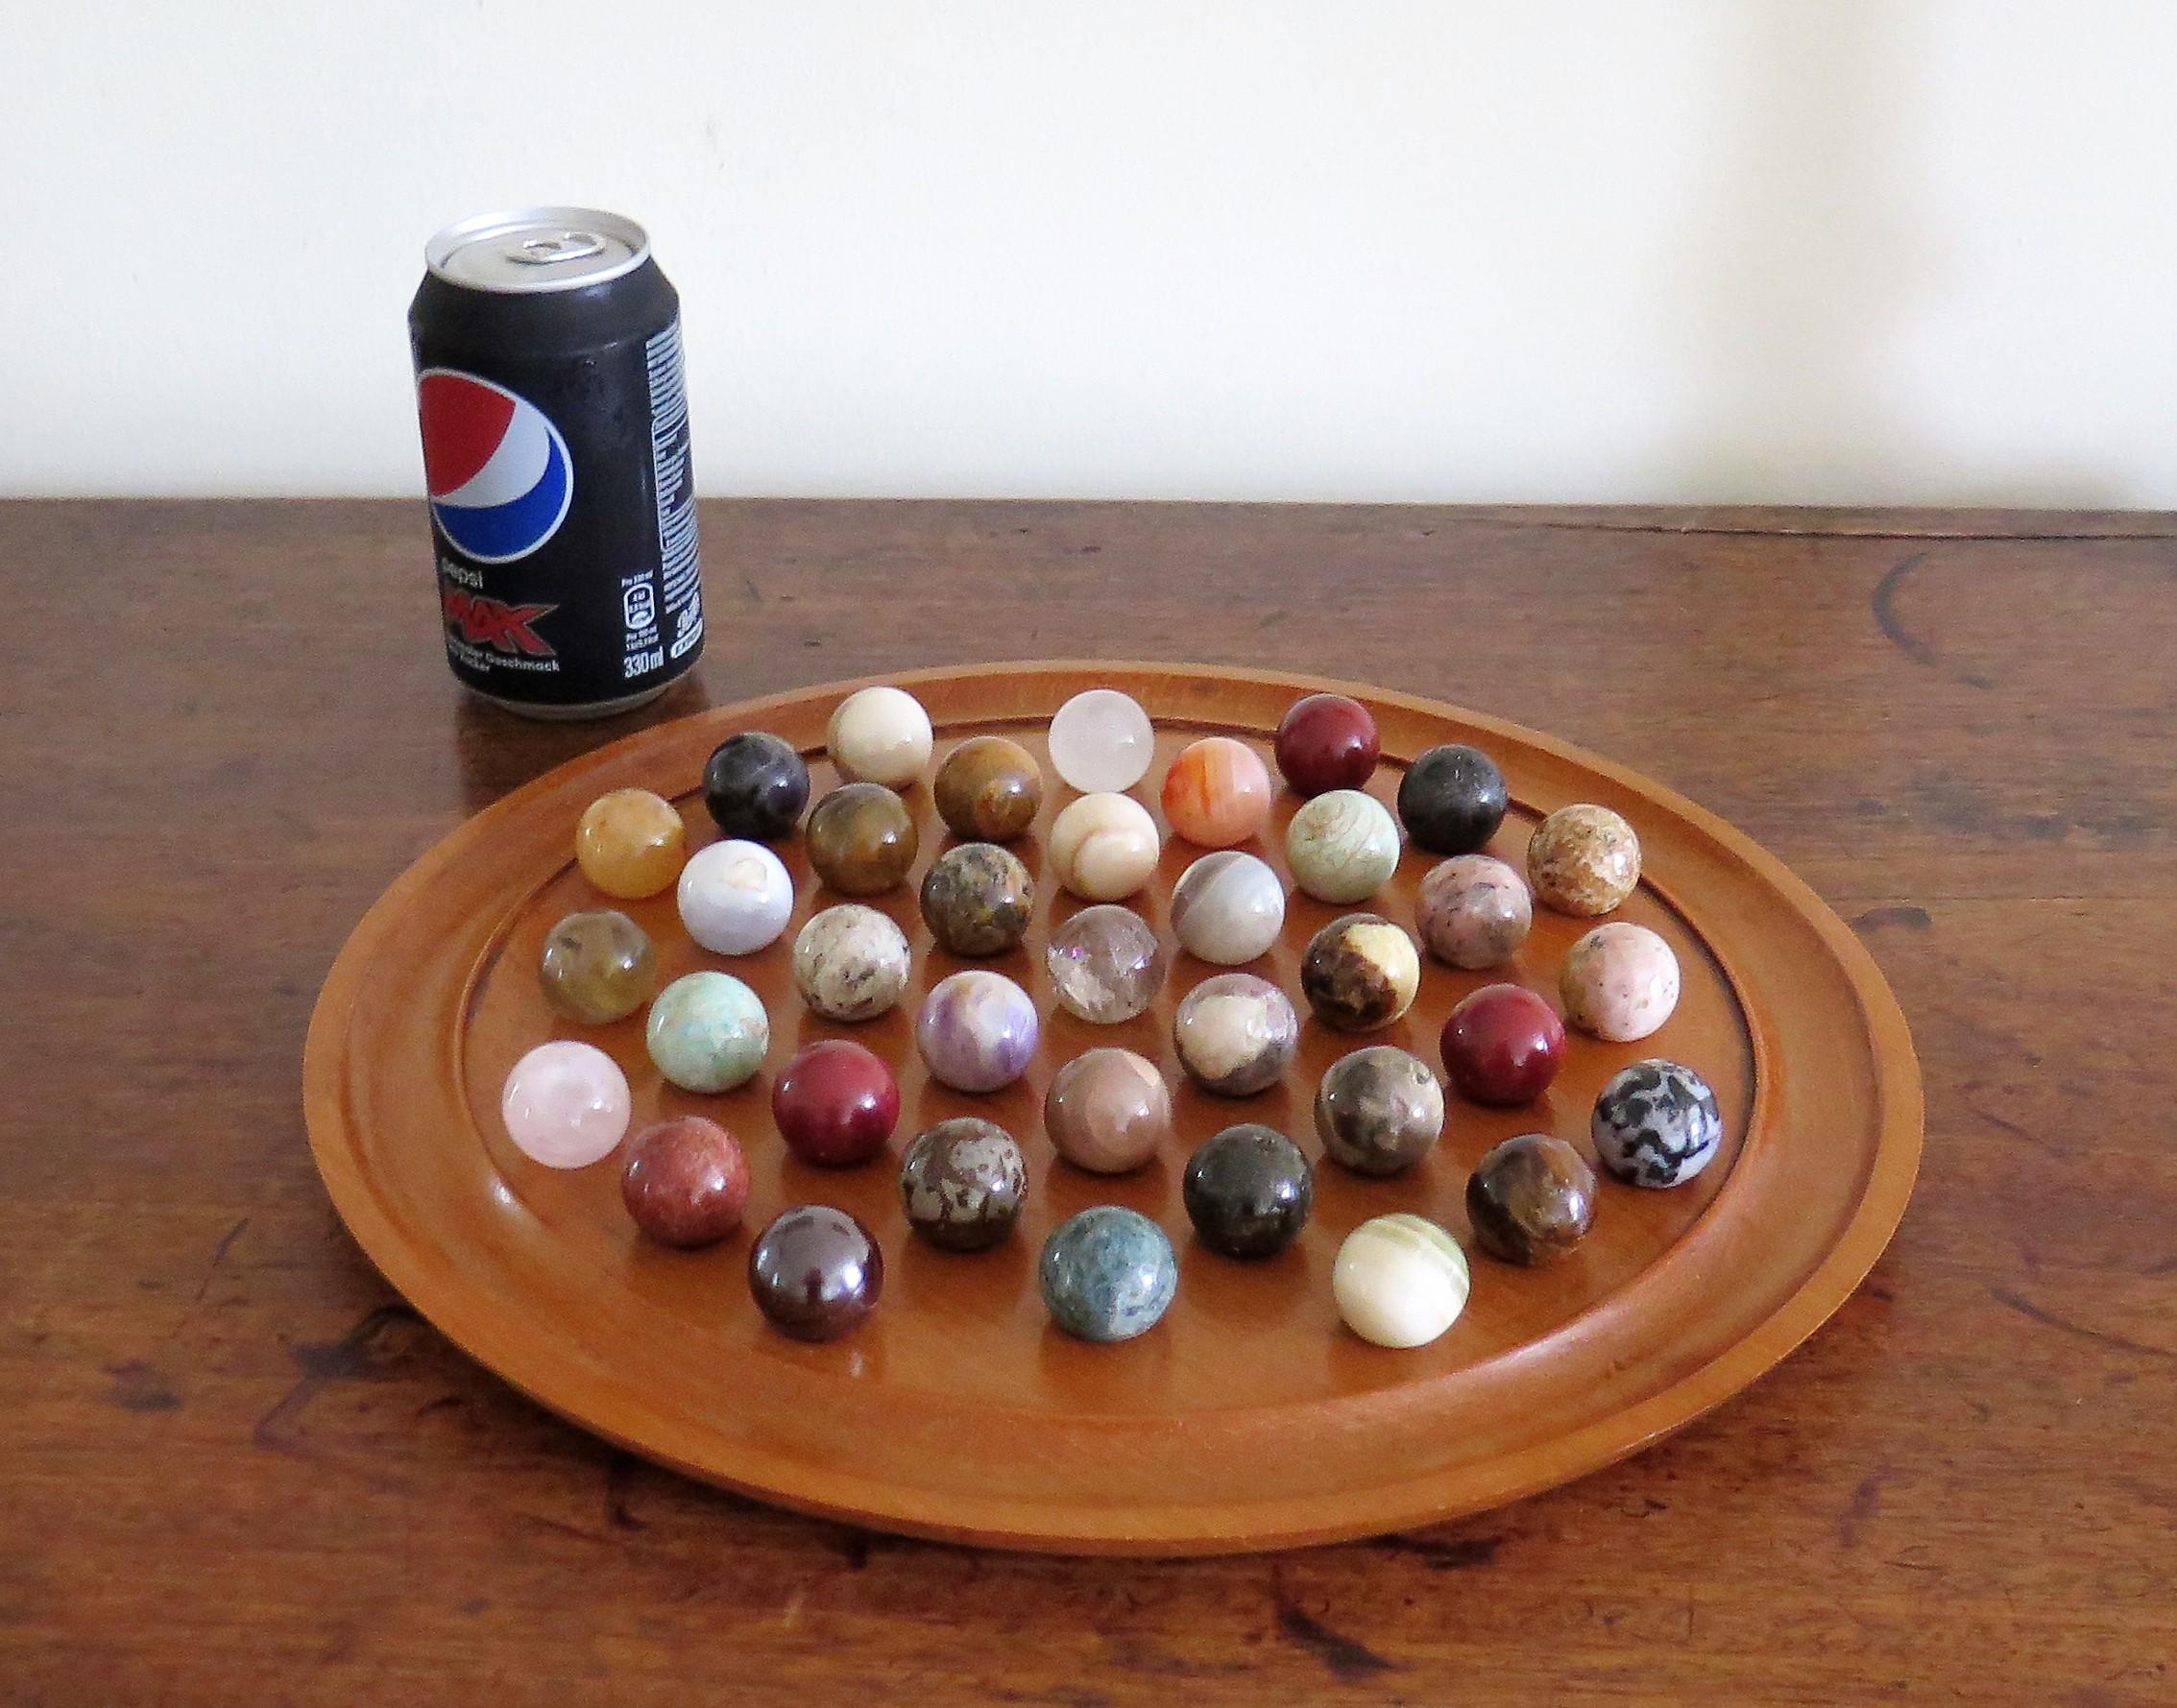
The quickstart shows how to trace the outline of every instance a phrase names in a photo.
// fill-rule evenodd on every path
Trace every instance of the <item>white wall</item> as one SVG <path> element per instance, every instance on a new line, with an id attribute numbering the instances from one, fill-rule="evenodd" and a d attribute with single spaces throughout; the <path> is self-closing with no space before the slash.
<path id="1" fill-rule="evenodd" d="M 444 220 L 514 201 L 589 202 L 641 219 L 684 298 L 701 489 L 709 493 L 2177 503 L 2177 7 L 2161 0 L 1490 0 L 1104 4 L 534 0 L 0 2 L 0 180 L 10 257 L 0 271 L 0 492 L 418 492 L 421 483 L 402 325 L 424 238 Z"/>

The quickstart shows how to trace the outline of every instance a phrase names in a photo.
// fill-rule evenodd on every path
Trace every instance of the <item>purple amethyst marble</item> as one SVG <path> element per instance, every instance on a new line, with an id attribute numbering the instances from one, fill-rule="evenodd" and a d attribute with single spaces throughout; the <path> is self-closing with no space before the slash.
<path id="1" fill-rule="evenodd" d="M 977 1094 L 992 1092 L 1015 1081 L 1026 1070 L 1038 1043 L 1039 1025 L 1034 1004 L 1018 983 L 999 974 L 971 969 L 949 976 L 931 989 L 921 1007 L 916 1026 L 917 1046 L 932 1077 L 955 1090 Z"/>

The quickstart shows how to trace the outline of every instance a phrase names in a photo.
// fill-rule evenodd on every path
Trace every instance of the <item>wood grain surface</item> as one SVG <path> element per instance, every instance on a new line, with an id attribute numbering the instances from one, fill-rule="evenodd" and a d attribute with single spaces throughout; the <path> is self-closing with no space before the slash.
<path id="1" fill-rule="evenodd" d="M 2177 1198 L 2168 1032 L 2177 922 L 2177 530 L 2163 517 L 738 503 L 705 508 L 712 643 L 696 682 L 638 717 L 592 729 L 523 725 L 464 699 L 440 662 L 420 506 L 408 504 L 23 504 L 0 509 L 6 837 L 0 840 L 0 957 L 16 986 L 0 1045 L 10 1096 L 0 1172 L 0 1700 L 32 1702 L 835 1701 L 1992 1702 L 2163 1704 L 2177 1695 Z M 421 1325 L 348 1241 L 315 1178 L 302 1130 L 298 1060 L 312 998 L 339 942 L 390 878 L 467 813 L 592 744 L 698 706 L 859 673 L 1031 655 L 1184 657 L 1334 674 L 1471 705 L 1602 751 L 1720 811 L 1786 860 L 1861 931 L 1907 1010 L 1926 1078 L 1928 1141 L 1912 1210 L 1868 1284 L 1816 1338 L 1750 1391 L 1655 1451 L 1558 1492 L 1438 1529 L 1280 1556 L 1167 1563 L 1028 1559 L 880 1537 L 760 1507 L 649 1468 L 543 1414 Z"/>

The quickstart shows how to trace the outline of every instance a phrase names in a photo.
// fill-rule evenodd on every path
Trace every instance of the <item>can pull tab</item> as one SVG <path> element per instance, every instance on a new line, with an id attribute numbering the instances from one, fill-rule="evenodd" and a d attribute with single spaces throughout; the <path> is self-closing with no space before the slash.
<path id="1" fill-rule="evenodd" d="M 603 239 L 592 233 L 571 229 L 552 233 L 530 235 L 505 249 L 508 259 L 527 265 L 544 266 L 589 258 L 604 253 L 606 246 Z"/>

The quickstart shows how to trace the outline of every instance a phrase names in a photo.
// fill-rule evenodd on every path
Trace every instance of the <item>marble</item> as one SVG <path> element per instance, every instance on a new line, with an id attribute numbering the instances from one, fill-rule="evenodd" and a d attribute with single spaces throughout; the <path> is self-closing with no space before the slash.
<path id="1" fill-rule="evenodd" d="M 1372 775 L 1380 754 L 1380 735 L 1372 714 L 1355 699 L 1336 693 L 1316 693 L 1296 701 L 1282 717 L 1275 734 L 1274 754 L 1279 771 L 1294 793 L 1311 797 L 1334 790 L 1361 788 Z"/>
<path id="2" fill-rule="evenodd" d="M 931 988 L 924 999 L 916 1022 L 916 1046 L 932 1077 L 952 1089 L 972 1094 L 988 1094 L 1011 1083 L 1025 1072 L 1038 1042 L 1039 1024 L 1035 1005 L 1019 984 L 1001 974 L 981 969 L 953 974 Z"/>
<path id="3" fill-rule="evenodd" d="M 1511 864 L 1484 854 L 1470 854 L 1444 859 L 1425 874 L 1416 896 L 1416 926 L 1423 945 L 1435 958 L 1468 972 L 1491 969 L 1510 961 L 1527 937 L 1532 926 L 1532 902 L 1526 883 Z"/>
<path id="4" fill-rule="evenodd" d="M 1708 1083 L 1692 1069 L 1673 1061 L 1652 1057 L 1619 1070 L 1599 1094 L 1591 1118 L 1590 1132 L 1598 1161 L 1609 1175 L 1626 1184 L 1652 1189 L 1669 1189 L 1695 1178 L 1714 1160 L 1721 1146 L 1723 1123 L 1718 1101 Z"/>
<path id="5" fill-rule="evenodd" d="M 1064 888 L 1086 902 L 1119 902 L 1142 889 L 1155 870 L 1162 851 L 1159 833 L 1149 810 L 1129 796 L 1114 793 L 1089 793 L 1066 805 L 1051 827 L 1048 856 L 1051 870 Z"/>
<path id="6" fill-rule="evenodd" d="M 1509 799 L 1504 776 L 1494 760 L 1478 749 L 1461 744 L 1444 744 L 1427 750 L 1414 761 L 1401 782 L 1397 796 L 1398 814 L 1416 847 L 1442 856 L 1478 852 L 1495 833 L 1506 814 Z"/>
<path id="7" fill-rule="evenodd" d="M 512 1143 L 526 1158 L 553 1168 L 575 1168 L 590 1166 L 611 1153 L 627 1132 L 632 1107 L 628 1082 L 617 1063 L 600 1049 L 577 1041 L 552 1041 L 533 1047 L 514 1065 L 502 1086 L 501 1116 Z"/>
<path id="8" fill-rule="evenodd" d="M 850 1023 L 870 1020 L 890 1010 L 904 995 L 911 976 L 911 955 L 906 935 L 888 915 L 860 903 L 841 903 L 817 911 L 801 928 L 792 947 L 791 967 L 796 987 L 808 1008 L 825 1018 Z"/>
<path id="9" fill-rule="evenodd" d="M 1092 688 L 1073 696 L 1061 707 L 1050 725 L 1048 744 L 1053 767 L 1067 785 L 1083 794 L 1113 793 L 1132 788 L 1147 773 L 1154 758 L 1154 731 L 1149 715 L 1133 698 L 1111 688 Z"/>
<path id="10" fill-rule="evenodd" d="M 1594 1216 L 1596 1180 L 1586 1162 L 1571 1144 L 1548 1134 L 1531 1133 L 1508 1139 L 1483 1155 L 1465 1186 L 1465 1209 L 1476 1241 L 1485 1253 L 1503 1262 L 1530 1267 L 1551 1263 L 1574 1249 L 1587 1234 Z"/>
<path id="11" fill-rule="evenodd" d="M 905 1153 L 900 1177 L 903 1207 L 909 1227 L 940 1249 L 964 1252 L 984 1249 L 1005 1239 L 1018 1219 L 1027 1191 L 1026 1164 L 1020 1145 L 1003 1127 L 979 1118 L 965 1117 L 941 1121 L 917 1136 Z"/>
<path id="12" fill-rule="evenodd" d="M 1414 1167 L 1436 1145 L 1444 1126 L 1445 1105 L 1441 1088 L 1427 1065 L 1412 1053 L 1391 1046 L 1372 1046 L 1342 1055 L 1322 1076 L 1314 1104 L 1315 1125 L 1327 1156 L 1348 1169 L 1368 1176 L 1391 1176 Z"/>
<path id="13" fill-rule="evenodd" d="M 658 894 L 675 882 L 686 859 L 686 830 L 678 811 L 670 802 L 648 790 L 629 788 L 609 792 L 593 802 L 580 816 L 575 838 L 576 862 L 586 878 L 602 893 L 617 899 L 641 899 Z"/>
<path id="14" fill-rule="evenodd" d="M 932 755 L 933 734 L 929 714 L 917 700 L 897 686 L 871 686 L 848 695 L 833 711 L 827 730 L 828 754 L 842 779 L 902 789 L 919 781 Z"/>
<path id="15" fill-rule="evenodd" d="M 648 1238 L 671 1247 L 689 1249 L 714 1244 L 738 1228 L 750 1191 L 750 1172 L 740 1144 L 725 1128 L 703 1117 L 686 1114 L 643 1128 L 628 1144 L 621 1176 L 622 1202 L 636 1226 Z"/>
<path id="16" fill-rule="evenodd" d="M 881 1248 L 867 1228 L 845 1211 L 825 1205 L 801 1205 L 785 1210 L 768 1224 L 751 1246 L 747 1269 L 749 1289 L 754 1302 L 772 1326 L 794 1338 L 817 1342 L 833 1340 L 852 1331 L 869 1316 L 882 1295 L 884 1268 Z"/>
<path id="17" fill-rule="evenodd" d="M 947 757 L 934 779 L 933 799 L 940 819 L 954 835 L 967 840 L 999 843 L 1008 842 L 1028 831 L 1040 808 L 1044 790 L 1041 769 L 1027 749 L 1004 737 L 981 734 L 961 742 Z"/>
<path id="18" fill-rule="evenodd" d="M 762 843 L 732 838 L 706 846 L 689 860 L 681 875 L 677 891 L 678 911 L 690 937 L 704 949 L 725 955 L 752 954 L 769 946 L 784 932 L 795 903 L 791 878 L 779 856 Z"/>
<path id="19" fill-rule="evenodd" d="M 573 1020 L 590 1024 L 611 1023 L 634 1012 L 656 991 L 656 956 L 650 939 L 633 920 L 618 910 L 591 910 L 568 914 L 546 934 L 540 958 L 540 983 L 554 1009 Z"/>
<path id="20" fill-rule="evenodd" d="M 766 842 L 787 835 L 796 825 L 810 797 L 810 777 L 806 763 L 797 751 L 778 735 L 763 732 L 743 732 L 730 736 L 711 754 L 704 772 L 705 807 L 725 837 Z"/>
<path id="21" fill-rule="evenodd" d="M 769 1020 L 760 997 L 741 980 L 719 971 L 698 971 L 672 981 L 651 1004 L 644 1038 L 652 1060 L 666 1080 L 686 1091 L 716 1095 L 747 1082 L 761 1067 L 769 1046 Z"/>
<path id="22" fill-rule="evenodd" d="M 1475 989 L 1453 1007 L 1441 1032 L 1439 1049 L 1451 1083 L 1462 1095 L 1478 1103 L 1503 1108 L 1530 1102 L 1543 1094 L 1555 1078 L 1563 1059 L 1566 1030 L 1556 1012 L 1542 997 L 1521 986 L 1501 982 Z"/>
<path id="23" fill-rule="evenodd" d="M 1312 898 L 1336 905 L 1348 905 L 1368 900 L 1395 874 L 1402 848 L 1398 827 L 1390 810 L 1369 795 L 1357 790 L 1338 789 L 1317 795 L 1296 811 L 1287 827 L 1286 849 L 1288 865 L 1298 887 Z"/>
<path id="24" fill-rule="evenodd" d="M 1272 795 L 1268 769 L 1252 746 L 1229 736 L 1208 736 L 1183 747 L 1168 768 L 1159 798 L 1173 834 L 1197 846 L 1213 849 L 1230 848 L 1256 835 L 1267 822 Z"/>
<path id="25" fill-rule="evenodd" d="M 804 832 L 810 865 L 820 881 L 838 894 L 859 897 L 883 893 L 902 883 L 918 854 L 919 836 L 913 817 L 894 790 L 875 782 L 853 782 L 832 790 L 811 810 Z"/>
<path id="26" fill-rule="evenodd" d="M 1622 904 L 1637 887 L 1641 867 L 1640 845 L 1632 826 L 1615 811 L 1590 803 L 1560 807 L 1544 818 L 1529 841 L 1526 857 L 1527 877 L 1536 900 L 1558 911 L 1581 918 L 1607 914 Z"/>
<path id="27" fill-rule="evenodd" d="M 1317 1019 L 1334 1029 L 1351 1032 L 1377 1030 L 1403 1018 L 1418 993 L 1420 959 L 1413 939 L 1403 928 L 1374 913 L 1352 913 L 1331 922 L 1316 932 L 1302 957 L 1300 978 L 1303 994 Z"/>
<path id="28" fill-rule="evenodd" d="M 809 1044 L 796 1052 L 775 1082 L 771 1102 L 773 1119 L 787 1149 L 797 1160 L 819 1167 L 848 1167 L 865 1162 L 883 1151 L 898 1121 L 902 1100 L 892 1071 L 880 1056 L 853 1041 L 831 1039 Z"/>
<path id="29" fill-rule="evenodd" d="M 1376 1346 L 1407 1350 L 1433 1342 L 1448 1331 L 1465 1308 L 1471 1283 L 1466 1254 L 1446 1229 L 1418 1215 L 1401 1213 L 1375 1217 L 1355 1228 L 1340 1246 L 1332 1269 L 1332 1294 L 1341 1318 L 1352 1333 Z"/>
<path id="30" fill-rule="evenodd" d="M 1274 984 L 1254 974 L 1232 973 L 1213 976 L 1197 985 L 1180 1001 L 1174 1017 L 1173 1034 L 1177 1057 L 1188 1076 L 1204 1091 L 1230 1096 L 1253 1095 L 1279 1081 L 1297 1050 L 1298 1021 L 1289 998 Z"/>
<path id="31" fill-rule="evenodd" d="M 1045 1129 L 1058 1155 L 1076 1167 L 1096 1173 L 1125 1173 L 1147 1165 L 1175 1139 L 1171 1092 L 1154 1064 L 1131 1050 L 1101 1046 L 1087 1051 L 1062 1066 L 1052 1079 L 1044 1105 Z"/>
<path id="32" fill-rule="evenodd" d="M 1170 1240 L 1158 1225 L 1135 1211 L 1106 1204 L 1083 1210 L 1058 1225 L 1047 1239 L 1038 1263 L 1039 1289 L 1053 1320 L 1064 1332 L 1090 1342 L 1111 1343 L 1128 1340 L 1154 1327 L 1168 1309 L 1177 1288 L 1177 1264 Z"/>
<path id="33" fill-rule="evenodd" d="M 1079 910 L 1052 928 L 1046 950 L 1046 966 L 1057 1001 L 1066 1011 L 1090 1023 L 1112 1024 L 1128 1021 L 1147 1011 L 1164 983 L 1170 959 L 1165 944 L 1148 922 L 1127 908 L 1114 904 L 1099 904 Z"/>
<path id="34" fill-rule="evenodd" d="M 1189 864 L 1174 886 L 1171 904 L 1174 935 L 1183 949 L 1198 959 L 1222 966 L 1239 966 L 1267 954 L 1281 934 L 1286 915 L 1286 893 L 1281 879 L 1267 862 L 1246 852 L 1227 850 L 1206 854 Z"/>
<path id="35" fill-rule="evenodd" d="M 1607 1042 L 1633 1042 L 1653 1034 L 1672 1016 L 1681 995 L 1681 970 L 1676 955 L 1662 937 L 1647 927 L 1625 922 L 1610 922 L 1587 931 L 1567 952 L 1560 971 L 1560 993 L 1568 1024 Z"/>
<path id="36" fill-rule="evenodd" d="M 927 871 L 919 894 L 920 914 L 937 945 L 952 954 L 967 957 L 1002 954 L 1019 946 L 1028 927 L 1033 912 L 1034 885 L 1027 868 L 1017 856 L 994 843 L 969 842 L 947 849 Z"/>
<path id="37" fill-rule="evenodd" d="M 1302 1151 L 1288 1137 L 1261 1123 L 1244 1123 L 1225 1128 L 1196 1148 L 1182 1177 L 1182 1202 L 1198 1239 L 1215 1252 L 1237 1259 L 1265 1259 L 1282 1250 L 1296 1237 L 1308 1218 L 1314 1198 L 1314 1170 Z"/>

